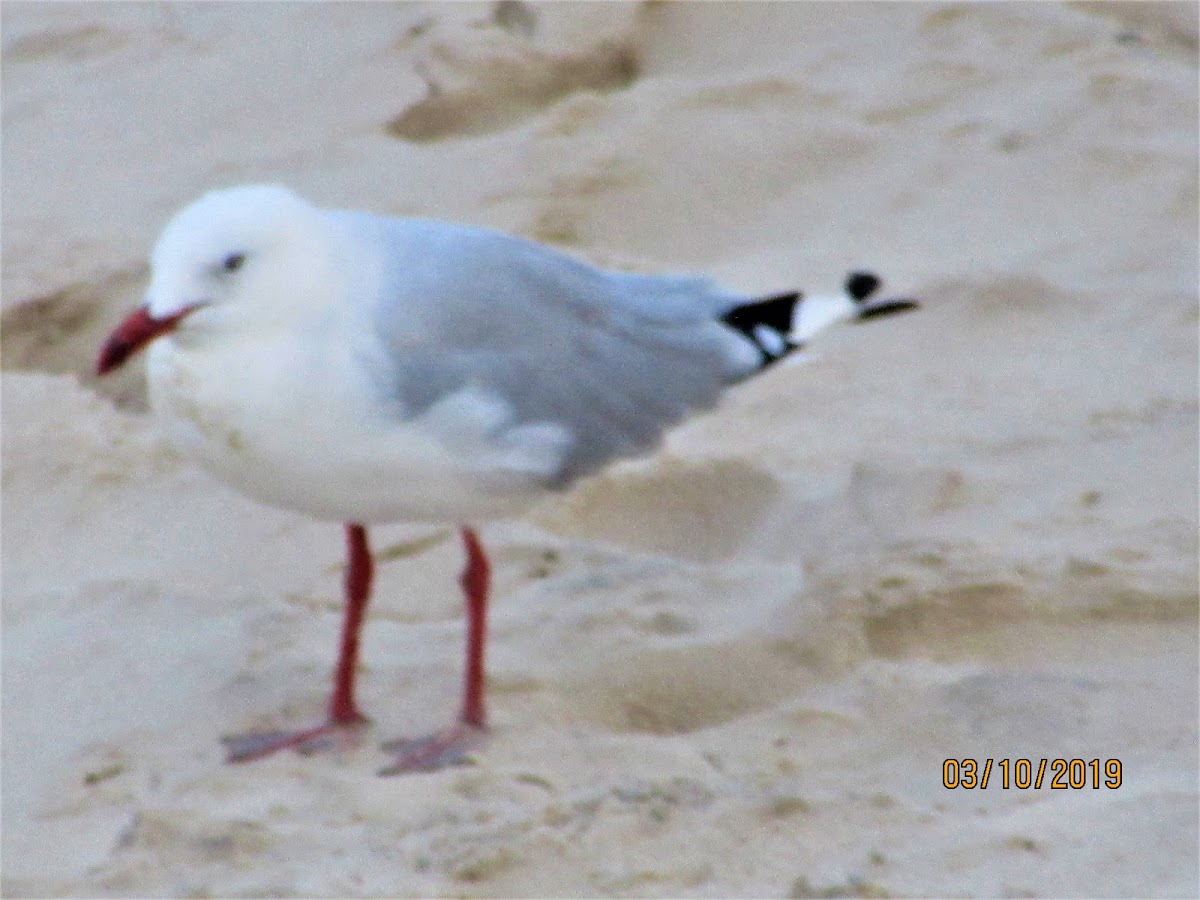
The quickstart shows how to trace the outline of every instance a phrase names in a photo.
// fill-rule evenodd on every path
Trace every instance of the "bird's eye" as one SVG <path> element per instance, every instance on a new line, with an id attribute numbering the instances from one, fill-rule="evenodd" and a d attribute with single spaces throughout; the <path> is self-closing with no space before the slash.
<path id="1" fill-rule="evenodd" d="M 245 255 L 241 253 L 234 253 L 226 257 L 222 264 L 223 269 L 228 272 L 232 272 L 241 268 L 245 261 Z"/>

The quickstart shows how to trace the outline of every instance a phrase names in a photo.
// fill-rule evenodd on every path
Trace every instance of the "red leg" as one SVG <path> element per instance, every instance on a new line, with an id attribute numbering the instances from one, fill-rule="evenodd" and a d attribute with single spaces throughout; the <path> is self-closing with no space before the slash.
<path id="1" fill-rule="evenodd" d="M 490 585 L 490 566 L 480 540 L 473 529 L 464 526 L 461 532 L 468 561 L 459 579 L 464 593 L 467 617 L 467 632 L 462 705 L 460 719 L 461 723 L 482 729 L 486 727 L 484 706 L 486 625 L 487 603 Z"/>
<path id="2" fill-rule="evenodd" d="M 334 688 L 330 703 L 329 715 L 331 722 L 341 724 L 356 724 L 368 721 L 355 705 L 354 692 L 360 635 L 369 598 L 373 575 L 373 566 L 365 526 L 349 522 L 345 527 L 347 540 L 347 566 L 345 576 L 345 609 Z"/>
<path id="3" fill-rule="evenodd" d="M 381 774 L 387 775 L 416 770 L 432 770 L 465 762 L 468 753 L 479 741 L 486 730 L 484 695 L 485 691 L 485 658 L 487 602 L 490 584 L 490 566 L 478 536 L 474 530 L 464 526 L 460 531 L 468 560 L 459 580 L 464 593 L 467 617 L 467 630 L 462 703 L 459 719 L 455 725 L 427 737 L 392 741 L 384 745 L 384 750 L 397 756 L 392 764 L 381 770 Z"/>
<path id="4" fill-rule="evenodd" d="M 356 707 L 354 692 L 360 634 L 370 595 L 373 567 L 365 527 L 356 523 L 347 523 L 345 527 L 348 557 L 345 579 L 345 605 L 339 653 L 327 721 L 322 725 L 294 732 L 253 733 L 222 738 L 228 750 L 228 762 L 242 762 L 258 759 L 284 749 L 295 749 L 301 752 L 313 752 L 328 748 L 337 734 L 352 730 L 368 721 Z"/>

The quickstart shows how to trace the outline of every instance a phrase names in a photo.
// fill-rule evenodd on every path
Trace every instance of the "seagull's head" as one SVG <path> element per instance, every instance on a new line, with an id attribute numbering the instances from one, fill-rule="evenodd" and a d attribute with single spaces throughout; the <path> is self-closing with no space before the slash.
<path id="1" fill-rule="evenodd" d="M 119 325 L 102 348 L 96 369 L 102 375 L 120 366 L 141 347 L 164 334 L 218 333 L 227 328 L 246 330 L 289 323 L 306 305 L 306 300 L 327 281 L 331 273 L 328 228 L 318 209 L 285 187 L 253 185 L 210 192 L 177 213 L 161 234 L 151 256 L 151 280 L 143 303 Z"/>

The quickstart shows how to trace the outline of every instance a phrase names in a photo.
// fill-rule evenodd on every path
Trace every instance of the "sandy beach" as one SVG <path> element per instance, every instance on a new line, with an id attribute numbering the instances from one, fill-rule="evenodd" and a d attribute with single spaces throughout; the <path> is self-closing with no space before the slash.
<path id="1" fill-rule="evenodd" d="M 3 4 L 2 304 L 2 895 L 7 896 L 1198 897 L 1198 868 L 1198 107 L 1196 3 L 504 3 L 449 4 Z M 340 613 L 341 530 L 241 498 L 179 455 L 147 410 L 141 365 L 99 382 L 91 371 L 102 338 L 142 296 L 154 238 L 174 211 L 211 187 L 282 182 L 320 204 L 473 223 L 540 240 L 601 265 L 641 272 L 702 271 L 749 295 L 794 289 L 831 292 L 854 267 L 878 270 L 891 291 L 923 300 L 920 312 L 829 333 L 806 356 L 733 389 L 719 408 L 675 430 L 655 454 L 619 464 L 517 520 L 482 525 L 495 566 L 490 685 L 493 734 L 466 767 L 381 779 L 381 741 L 441 724 L 454 710 L 461 659 L 460 545 L 444 525 L 402 524 L 377 529 L 378 581 L 363 651 L 362 700 L 373 721 L 356 748 L 226 766 L 221 734 L 315 719 L 324 706 Z M 1042 787 L 1001 784 L 1020 760 L 1049 761 Z M 1081 760 L 1085 784 L 1051 788 L 1055 760 Z M 993 764 L 987 788 L 965 788 L 964 759 Z"/>

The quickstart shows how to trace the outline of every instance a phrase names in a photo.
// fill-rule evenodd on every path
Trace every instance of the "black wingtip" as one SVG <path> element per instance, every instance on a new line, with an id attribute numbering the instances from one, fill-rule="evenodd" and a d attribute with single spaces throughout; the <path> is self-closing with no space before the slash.
<path id="1" fill-rule="evenodd" d="M 857 317 L 859 321 L 919 308 L 919 302 L 910 298 L 898 298 L 879 301 L 862 307 L 858 313 Z"/>
<path id="2" fill-rule="evenodd" d="M 849 274 L 844 285 L 846 291 L 856 303 L 862 303 L 879 288 L 881 281 L 879 277 L 870 271 L 856 271 Z"/>
<path id="3" fill-rule="evenodd" d="M 777 361 L 797 349 L 799 345 L 791 341 L 789 337 L 797 303 L 801 301 L 802 295 L 798 291 L 749 302 L 736 307 L 726 313 L 721 320 L 730 327 L 738 331 L 760 351 L 763 367 Z"/>
<path id="4" fill-rule="evenodd" d="M 919 304 L 914 298 L 891 298 L 867 303 L 868 298 L 878 290 L 881 284 L 880 278 L 872 272 L 864 270 L 850 272 L 843 287 L 858 307 L 857 320 L 863 320 L 888 315 L 917 308 Z"/>

